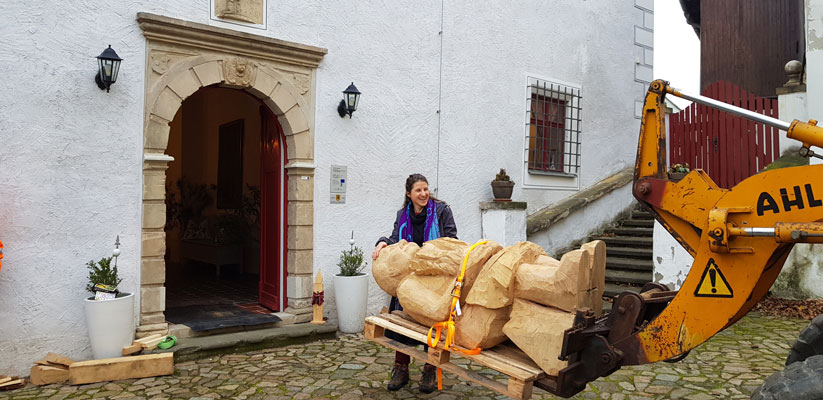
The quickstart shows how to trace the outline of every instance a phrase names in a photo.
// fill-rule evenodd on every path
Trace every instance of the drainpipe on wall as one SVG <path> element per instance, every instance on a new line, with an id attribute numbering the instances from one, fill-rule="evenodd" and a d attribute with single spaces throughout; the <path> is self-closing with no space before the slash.
<path id="1" fill-rule="evenodd" d="M 441 122 L 442 115 L 441 111 L 442 97 L 442 83 L 443 61 L 443 33 L 444 11 L 444 0 L 441 0 L 441 23 L 439 32 L 440 44 L 439 76 L 438 100 L 437 117 L 437 137 L 436 160 L 436 167 L 434 191 L 434 195 L 438 197 L 439 181 L 439 172 L 440 150 Z"/>

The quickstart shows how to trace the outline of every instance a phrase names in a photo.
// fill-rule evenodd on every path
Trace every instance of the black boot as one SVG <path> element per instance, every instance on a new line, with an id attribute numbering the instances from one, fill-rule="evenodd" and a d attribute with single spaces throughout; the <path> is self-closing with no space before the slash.
<path id="1" fill-rule="evenodd" d="M 386 388 L 391 391 L 395 391 L 398 390 L 404 386 L 409 383 L 409 365 L 407 364 L 396 363 L 392 371 L 391 378 Z"/>
<path id="2" fill-rule="evenodd" d="M 437 368 L 433 365 L 429 364 L 425 364 L 423 368 L 421 381 L 419 389 L 421 393 L 430 393 L 434 391 L 437 387 Z"/>

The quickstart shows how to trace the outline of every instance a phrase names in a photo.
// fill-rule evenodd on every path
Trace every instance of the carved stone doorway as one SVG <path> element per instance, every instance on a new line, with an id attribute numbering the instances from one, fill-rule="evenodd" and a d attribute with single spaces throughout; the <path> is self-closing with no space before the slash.
<path id="1" fill-rule="evenodd" d="M 323 49 L 140 12 L 137 21 L 147 40 L 147 84 L 144 126 L 143 202 L 140 318 L 137 336 L 168 332 L 168 324 L 165 319 L 165 277 L 166 169 L 173 158 L 166 154 L 171 122 L 184 100 L 203 87 L 214 85 L 242 90 L 261 100 L 276 116 L 285 136 L 288 164 L 284 167 L 288 176 L 287 196 L 288 200 L 287 233 L 288 305 L 285 312 L 294 317 L 293 322 L 305 322 L 311 319 L 311 294 L 313 267 L 313 205 L 314 143 L 313 124 L 314 84 L 317 65 L 327 51 Z"/>

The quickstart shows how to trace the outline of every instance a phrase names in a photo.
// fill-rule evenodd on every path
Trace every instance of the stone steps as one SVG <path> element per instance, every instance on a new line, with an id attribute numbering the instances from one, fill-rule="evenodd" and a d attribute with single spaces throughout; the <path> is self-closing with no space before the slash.
<path id="1" fill-rule="evenodd" d="M 649 281 L 650 272 L 648 271 L 627 270 L 621 269 L 609 269 L 607 268 L 605 277 L 606 283 L 627 284 L 635 284 L 641 286 Z"/>
<path id="2" fill-rule="evenodd" d="M 603 240 L 607 246 L 606 273 L 606 288 L 604 296 L 611 299 L 621 292 L 628 290 L 638 292 L 644 284 L 653 280 L 653 227 L 654 221 L 650 212 L 638 210 L 631 211 L 627 218 L 616 221 L 615 227 L 605 231 L 603 235 L 591 239 Z"/>
<path id="3" fill-rule="evenodd" d="M 607 270 L 611 269 L 620 270 L 626 270 L 652 272 L 653 270 L 653 263 L 651 259 L 632 258 L 620 257 L 613 257 L 607 256 L 606 265 Z M 607 253 L 612 253 L 614 252 L 609 252 L 607 247 Z"/>
<path id="4" fill-rule="evenodd" d="M 602 237 L 591 238 L 591 240 L 602 240 L 606 243 L 607 247 L 612 246 L 619 247 L 642 248 L 651 248 L 653 241 L 653 237 L 633 236 L 616 236 L 606 237 L 600 236 Z"/>
<path id="5" fill-rule="evenodd" d="M 620 227 L 609 230 L 617 236 L 640 237 L 653 237 L 653 228 L 641 227 Z"/>
<path id="6" fill-rule="evenodd" d="M 653 228 L 654 224 L 654 219 L 625 219 L 620 222 L 621 226 L 628 227 L 638 227 Z"/>
<path id="7" fill-rule="evenodd" d="M 620 293 L 626 291 L 630 291 L 634 292 L 639 293 L 643 285 L 632 285 L 622 284 L 608 283 L 607 281 L 605 288 L 604 296 L 612 299 Z"/>

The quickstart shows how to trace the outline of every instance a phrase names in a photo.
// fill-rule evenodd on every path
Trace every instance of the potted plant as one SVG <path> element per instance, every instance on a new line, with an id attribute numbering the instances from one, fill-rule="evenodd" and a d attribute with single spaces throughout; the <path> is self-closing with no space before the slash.
<path id="1" fill-rule="evenodd" d="M 668 171 L 668 175 L 669 179 L 676 182 L 682 179 L 690 172 L 690 169 L 688 163 L 683 164 L 675 164 L 669 167 Z"/>
<path id="2" fill-rule="evenodd" d="M 87 264 L 89 279 L 86 289 L 94 294 L 84 300 L 86 318 L 93 356 L 96 359 L 120 357 L 122 353 L 122 348 L 132 343 L 134 336 L 134 294 L 121 292 L 117 289 L 122 280 L 118 275 L 117 264 L 117 259 L 120 254 L 118 235 L 112 257 L 105 257 L 96 262 L 90 260 Z"/>
<path id="3" fill-rule="evenodd" d="M 339 273 L 334 276 L 335 301 L 338 319 L 338 329 L 344 333 L 355 333 L 363 331 L 368 297 L 368 275 L 362 271 L 365 266 L 362 249 L 354 245 L 353 233 L 350 242 L 351 249 L 342 251 L 338 263 Z"/>
<path id="4" fill-rule="evenodd" d="M 515 183 L 510 178 L 507 174 L 505 169 L 501 168 L 492 182 L 491 180 L 491 185 L 494 198 L 494 201 L 511 201 L 512 192 Z"/>

